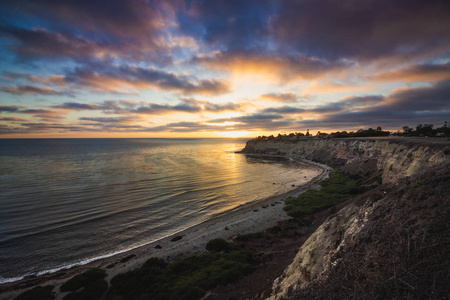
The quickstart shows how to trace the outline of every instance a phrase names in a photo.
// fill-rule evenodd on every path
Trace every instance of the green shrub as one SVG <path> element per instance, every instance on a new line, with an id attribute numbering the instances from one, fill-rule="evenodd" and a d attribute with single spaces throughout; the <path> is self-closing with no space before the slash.
<path id="1" fill-rule="evenodd" d="M 182 236 L 175 236 L 175 237 L 170 240 L 170 241 L 174 242 L 182 239 Z"/>
<path id="2" fill-rule="evenodd" d="M 182 299 L 189 300 L 202 298 L 206 293 L 205 291 L 214 287 L 220 284 L 225 284 L 239 279 L 252 271 L 253 256 L 250 253 L 242 251 L 231 250 L 228 252 L 218 252 L 214 251 L 199 255 L 188 257 L 180 261 L 171 263 L 167 263 L 158 258 L 151 258 L 141 268 L 115 276 L 111 281 L 112 286 L 105 299 L 109 300 L 118 299 L 138 299 L 175 300 Z M 223 242 L 212 242 L 220 246 L 226 246 Z"/>
<path id="3" fill-rule="evenodd" d="M 167 266 L 167 262 L 160 258 L 152 257 L 146 261 L 142 267 L 142 268 L 146 269 L 151 268 L 158 268 L 162 269 L 166 267 Z"/>
<path id="4" fill-rule="evenodd" d="M 265 235 L 261 232 L 256 232 L 258 233 L 253 233 L 241 235 L 236 236 L 235 239 L 236 241 L 240 241 L 243 242 L 258 239 L 264 239 L 265 237 Z"/>
<path id="5" fill-rule="evenodd" d="M 282 231 L 282 230 L 280 226 L 281 225 L 275 225 L 275 226 L 267 228 L 266 231 L 272 234 L 276 234 Z"/>
<path id="6" fill-rule="evenodd" d="M 210 240 L 206 245 L 206 250 L 212 252 L 210 251 L 221 252 L 227 252 L 237 248 L 236 247 L 230 243 L 225 240 L 220 238 L 215 238 L 217 239 Z"/>
<path id="7" fill-rule="evenodd" d="M 60 287 L 61 292 L 74 291 L 75 291 L 85 286 L 90 283 L 95 281 L 99 279 L 103 279 L 106 275 L 105 271 L 101 269 L 95 268 L 96 269 L 91 269 L 81 274 L 79 274 L 70 279 L 66 282 Z"/>
<path id="8" fill-rule="evenodd" d="M 120 260 L 120 263 L 124 263 L 135 257 L 137 255 L 132 254 L 130 255 L 129 255 L 125 257 Z"/>
<path id="9" fill-rule="evenodd" d="M 108 287 L 107 282 L 102 278 L 100 278 L 86 284 L 82 290 L 75 292 L 70 293 L 63 298 L 65 300 L 77 300 L 81 299 L 86 300 L 97 300 L 101 298 L 102 296 L 106 291 Z"/>
<path id="10" fill-rule="evenodd" d="M 319 190 L 309 190 L 295 198 L 291 197 L 286 200 L 284 209 L 290 217 L 299 218 L 326 209 L 349 199 L 359 192 L 358 186 L 356 181 L 345 175 L 336 171 L 335 170 L 327 179 L 323 180 L 320 184 L 322 188 Z"/>
<path id="11" fill-rule="evenodd" d="M 19 295 L 15 298 L 13 299 L 18 300 L 35 300 L 37 299 L 42 300 L 51 300 L 55 299 L 54 295 L 53 295 L 52 291 L 54 288 L 54 286 L 49 285 L 47 286 L 38 286 Z"/>

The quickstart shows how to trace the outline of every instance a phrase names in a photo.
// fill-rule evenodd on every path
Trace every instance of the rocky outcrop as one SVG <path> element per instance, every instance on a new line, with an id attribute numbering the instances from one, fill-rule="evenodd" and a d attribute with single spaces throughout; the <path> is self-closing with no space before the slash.
<path id="1" fill-rule="evenodd" d="M 340 166 L 343 171 L 352 174 L 366 175 L 370 173 L 381 176 L 383 182 L 394 182 L 403 177 L 412 175 L 431 166 L 441 164 L 449 160 L 450 154 L 450 147 L 448 143 L 433 143 L 408 141 L 408 139 L 333 139 L 329 140 L 319 139 L 279 139 L 275 138 L 270 140 L 256 139 L 248 141 L 242 153 L 274 155 L 302 158 L 334 166 Z"/>
<path id="2" fill-rule="evenodd" d="M 443 294 L 435 285 L 441 279 L 435 279 L 442 267 L 449 269 L 449 244 L 440 244 L 441 239 L 448 242 L 450 229 L 447 221 L 438 235 L 431 239 L 430 228 L 450 218 L 450 202 L 448 198 L 450 147 L 449 143 L 432 143 L 391 140 L 361 139 L 317 140 L 309 139 L 293 141 L 285 140 L 255 140 L 248 141 L 243 153 L 282 155 L 307 159 L 339 167 L 347 173 L 381 178 L 383 184 L 376 189 L 360 196 L 340 211 L 326 220 L 301 247 L 294 260 L 281 277 L 274 282 L 271 299 L 333 299 L 356 298 L 375 299 L 381 297 L 395 298 L 390 293 L 397 293 L 396 298 L 406 294 L 420 296 L 420 290 L 429 289 L 426 293 Z M 447 258 L 440 261 L 427 259 L 424 267 L 416 258 L 435 254 L 426 251 L 435 251 L 446 254 Z M 435 284 L 429 288 L 421 286 L 429 281 L 428 276 L 434 276 Z M 414 244 L 423 238 L 422 245 L 415 244 L 415 251 L 411 250 L 414 238 Z M 424 270 L 427 264 L 435 266 L 425 270 L 434 274 L 427 274 Z M 450 274 L 438 274 L 444 278 Z M 385 265 L 383 260 L 392 262 Z M 410 258 L 414 251 L 415 259 Z M 333 289 L 334 297 L 330 294 Z M 392 283 L 391 290 L 388 283 Z M 393 279 L 397 280 L 394 286 Z"/>

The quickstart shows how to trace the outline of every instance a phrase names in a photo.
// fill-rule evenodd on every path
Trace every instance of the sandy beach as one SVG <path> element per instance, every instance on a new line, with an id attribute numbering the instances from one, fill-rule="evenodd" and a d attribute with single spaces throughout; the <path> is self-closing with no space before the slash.
<path id="1" fill-rule="evenodd" d="M 262 231 L 277 224 L 277 222 L 288 218 L 283 209 L 285 198 L 296 196 L 309 189 L 316 187 L 319 181 L 327 178 L 331 169 L 327 166 L 310 162 L 306 162 L 314 166 L 306 176 L 309 181 L 304 185 L 295 187 L 288 193 L 276 196 L 254 203 L 248 204 L 179 232 L 148 244 L 116 255 L 95 261 L 85 265 L 74 267 L 68 270 L 62 270 L 53 274 L 49 274 L 0 285 L 0 299 L 12 299 L 26 289 L 38 285 L 60 285 L 69 278 L 88 269 L 97 267 L 107 270 L 107 281 L 118 274 L 138 268 L 151 257 L 159 257 L 169 261 L 177 260 L 187 256 L 204 252 L 206 243 L 215 238 L 222 238 L 227 239 L 239 235 Z M 55 288 L 56 298 L 60 299 L 63 295 L 59 294 L 59 289 Z M 176 241 L 170 241 L 175 237 L 182 237 Z M 125 262 L 120 262 L 125 258 L 129 259 Z"/>

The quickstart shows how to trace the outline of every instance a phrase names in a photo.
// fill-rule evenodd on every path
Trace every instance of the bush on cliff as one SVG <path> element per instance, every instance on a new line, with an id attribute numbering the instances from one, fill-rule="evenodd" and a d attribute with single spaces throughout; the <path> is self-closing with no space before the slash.
<path id="1" fill-rule="evenodd" d="M 87 271 L 81 274 L 77 275 L 70 279 L 66 282 L 60 287 L 61 292 L 71 291 L 72 293 L 67 294 L 63 299 L 66 300 L 71 300 L 80 299 L 89 300 L 100 299 L 107 289 L 109 287 L 104 279 L 106 272 L 101 269 L 96 268 Z"/>
<path id="2" fill-rule="evenodd" d="M 101 269 L 95 268 L 87 271 L 83 273 L 77 275 L 70 279 L 66 282 L 60 287 L 61 292 L 74 291 L 75 291 L 98 279 L 103 279 L 106 275 L 105 271 Z"/>
<path id="3" fill-rule="evenodd" d="M 327 179 L 323 180 L 320 184 L 322 188 L 319 190 L 309 190 L 295 198 L 291 197 L 286 200 L 284 209 L 290 217 L 297 218 L 317 212 L 333 206 L 349 199 L 359 192 L 357 182 L 349 177 L 339 172 L 335 171 Z"/>
<path id="4" fill-rule="evenodd" d="M 210 252 L 228 252 L 236 249 L 236 246 L 230 243 L 225 240 L 220 238 L 215 238 L 217 239 L 210 240 L 206 245 L 206 250 Z"/>
<path id="5" fill-rule="evenodd" d="M 112 287 L 106 295 L 106 299 L 162 299 L 166 300 L 175 299 L 199 299 L 203 297 L 208 289 L 213 288 L 218 285 L 225 284 L 238 280 L 251 272 L 253 260 L 252 254 L 248 252 L 232 250 L 226 253 L 220 252 L 211 252 L 186 258 L 180 261 L 171 263 L 166 263 L 162 260 L 157 258 L 152 258 L 148 261 L 139 269 L 118 275 L 111 280 Z"/>
<path id="6" fill-rule="evenodd" d="M 38 299 L 43 300 L 51 300 L 55 299 L 54 295 L 53 295 L 52 291 L 54 288 L 54 286 L 49 285 L 47 286 L 38 286 L 21 294 L 15 298 L 13 299 L 16 300 L 34 300 Z"/>

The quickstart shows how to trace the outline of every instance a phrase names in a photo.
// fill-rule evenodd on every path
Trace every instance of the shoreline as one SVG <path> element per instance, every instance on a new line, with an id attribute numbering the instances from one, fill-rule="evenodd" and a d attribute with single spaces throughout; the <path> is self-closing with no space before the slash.
<path id="1" fill-rule="evenodd" d="M 205 252 L 205 246 L 207 242 L 215 238 L 229 239 L 238 235 L 259 232 L 265 229 L 276 225 L 278 221 L 289 218 L 283 209 L 283 202 L 285 198 L 296 196 L 316 186 L 319 182 L 327 177 L 332 169 L 328 166 L 309 161 L 300 160 L 314 167 L 315 173 L 308 182 L 286 193 L 274 196 L 250 203 L 246 203 L 190 227 L 186 228 L 167 236 L 119 253 L 115 253 L 110 256 L 97 259 L 82 265 L 78 265 L 51 273 L 0 284 L 0 299 L 12 299 L 26 289 L 39 285 L 53 285 L 58 286 L 71 277 L 92 268 L 101 268 L 106 270 L 107 274 L 106 280 L 108 281 L 118 274 L 133 270 L 140 267 L 151 257 L 158 257 L 168 261 L 178 260 L 185 257 Z M 174 236 L 182 236 L 179 241 L 170 241 Z M 56 299 L 63 297 L 56 288 Z M 125 258 L 129 259 L 124 262 L 120 262 Z M 159 245 L 158 249 L 154 247 Z"/>

